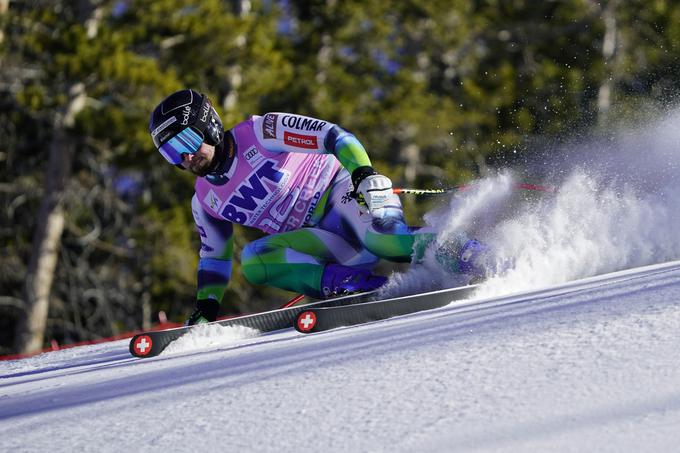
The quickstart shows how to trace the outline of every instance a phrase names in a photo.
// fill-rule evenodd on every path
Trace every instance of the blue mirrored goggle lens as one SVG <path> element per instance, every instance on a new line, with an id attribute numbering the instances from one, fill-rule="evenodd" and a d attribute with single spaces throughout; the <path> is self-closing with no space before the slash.
<path id="1" fill-rule="evenodd" d="M 182 163 L 182 154 L 188 153 L 193 155 L 200 147 L 204 137 L 192 128 L 186 128 L 180 132 L 167 142 L 163 144 L 158 148 L 160 152 L 168 162 L 176 165 Z"/>

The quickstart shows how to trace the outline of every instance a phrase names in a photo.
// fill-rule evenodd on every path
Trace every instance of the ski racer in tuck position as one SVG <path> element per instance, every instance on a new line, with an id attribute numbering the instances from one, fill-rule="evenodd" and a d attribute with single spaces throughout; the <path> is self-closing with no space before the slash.
<path id="1" fill-rule="evenodd" d="M 158 105 L 151 115 L 149 129 L 154 145 L 168 162 L 197 176 L 191 206 L 201 242 L 197 279 L 196 307 L 186 324 L 191 325 L 216 320 L 221 302 L 231 276 L 234 223 L 259 229 L 268 235 L 248 244 L 242 251 L 241 269 L 249 283 L 269 285 L 317 298 L 374 290 L 385 284 L 387 279 L 371 271 L 380 259 L 396 262 L 415 262 L 422 257 L 425 247 L 435 239 L 434 230 L 406 226 L 399 197 L 393 193 L 391 180 L 375 171 L 364 147 L 354 135 L 330 122 L 288 113 L 268 113 L 262 116 L 254 115 L 225 132 L 220 118 L 207 96 L 189 89 L 172 93 Z M 478 258 L 485 254 L 485 246 L 460 234 L 448 248 L 446 267 L 451 271 L 478 276 L 485 274 Z"/>

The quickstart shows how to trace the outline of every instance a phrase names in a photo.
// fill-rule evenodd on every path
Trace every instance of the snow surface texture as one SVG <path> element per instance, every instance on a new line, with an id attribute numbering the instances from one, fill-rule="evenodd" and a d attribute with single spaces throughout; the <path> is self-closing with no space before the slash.
<path id="1" fill-rule="evenodd" d="M 439 309 L 365 325 L 304 336 L 291 330 L 250 338 L 250 332 L 229 331 L 230 342 L 212 345 L 195 352 L 192 342 L 154 359 L 132 359 L 125 341 L 72 349 L 0 364 L 0 450 L 5 451 L 254 451 L 406 452 L 417 451 L 676 451 L 680 437 L 680 262 L 673 262 L 508 296 L 464 301 Z"/>
<path id="2" fill-rule="evenodd" d="M 272 451 L 391 452 L 432 451 L 676 451 L 680 440 L 680 239 L 676 229 L 680 215 L 680 117 L 674 116 L 637 134 L 567 149 L 561 162 L 550 162 L 558 192 L 527 203 L 497 223 L 486 215 L 507 205 L 513 192 L 513 174 L 490 178 L 428 215 L 428 223 L 438 226 L 440 244 L 471 228 L 493 249 L 507 274 L 488 280 L 473 298 L 434 310 L 364 325 L 305 336 L 291 329 L 260 336 L 248 329 L 198 329 L 154 359 L 133 359 L 125 341 L 71 349 L 0 364 L 0 451 Z M 423 264 L 394 277 L 385 292 L 395 294 L 460 285 L 459 281 L 441 271 L 432 251 Z"/>

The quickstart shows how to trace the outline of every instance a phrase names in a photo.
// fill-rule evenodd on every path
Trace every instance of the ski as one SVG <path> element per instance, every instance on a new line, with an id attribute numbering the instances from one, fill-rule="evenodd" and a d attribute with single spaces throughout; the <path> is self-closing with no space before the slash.
<path id="1" fill-rule="evenodd" d="M 327 306 L 307 307 L 298 314 L 294 326 L 297 331 L 303 333 L 319 332 L 343 326 L 350 326 L 442 307 L 456 300 L 464 299 L 474 292 L 478 285 L 469 285 L 460 287 L 413 295 L 380 300 L 368 301 L 342 306 Z"/>
<path id="2" fill-rule="evenodd" d="M 129 346 L 130 353 L 135 357 L 146 358 L 157 356 L 170 344 L 194 328 L 204 325 L 216 324 L 223 326 L 242 326 L 256 329 L 262 333 L 283 329 L 290 328 L 297 318 L 298 314 L 313 307 L 315 308 L 339 306 L 366 302 L 373 299 L 376 291 L 366 293 L 356 294 L 329 299 L 298 306 L 278 309 L 260 313 L 235 317 L 195 326 L 187 326 L 163 330 L 143 332 L 132 337 Z"/>

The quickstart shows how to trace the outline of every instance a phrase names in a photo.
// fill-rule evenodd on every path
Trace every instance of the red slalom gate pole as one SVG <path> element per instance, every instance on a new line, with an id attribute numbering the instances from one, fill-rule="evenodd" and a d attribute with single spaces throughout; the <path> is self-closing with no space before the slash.
<path id="1" fill-rule="evenodd" d="M 296 296 L 280 307 L 283 308 L 288 308 L 294 305 L 300 301 L 306 296 L 302 294 Z"/>

